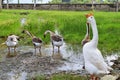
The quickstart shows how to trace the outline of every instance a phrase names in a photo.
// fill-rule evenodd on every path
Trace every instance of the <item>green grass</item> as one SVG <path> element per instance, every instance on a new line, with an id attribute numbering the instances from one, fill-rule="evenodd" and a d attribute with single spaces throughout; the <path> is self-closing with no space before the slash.
<path id="1" fill-rule="evenodd" d="M 33 79 L 36 80 L 88 80 L 87 76 L 83 76 L 70 74 L 58 73 L 60 74 L 54 74 L 50 76 L 40 75 L 34 77 Z"/>
<path id="2" fill-rule="evenodd" d="M 72 44 L 76 44 L 81 45 L 81 40 L 83 39 L 86 32 L 86 19 L 84 15 L 89 12 L 85 11 L 82 12 L 78 11 L 53 11 L 35 10 L 2 10 L 2 12 L 0 12 L 0 30 L 1 32 L 0 36 L 6 36 L 10 34 L 15 34 L 21 36 L 28 36 L 23 34 L 20 32 L 24 29 L 28 30 L 35 35 L 35 36 L 40 37 L 44 40 L 45 43 L 49 42 L 49 35 L 45 40 L 43 37 L 45 30 L 49 29 L 53 31 L 56 29 L 58 29 L 63 37 L 64 37 L 65 42 Z M 102 53 L 110 53 L 120 51 L 120 36 L 119 38 L 120 32 L 120 12 L 99 12 L 95 11 L 94 14 L 97 24 L 99 35 L 99 42 L 98 46 Z M 23 28 L 20 23 L 21 18 L 26 18 L 27 20 Z M 22 42 L 22 40 L 20 41 L 21 45 L 27 45 L 31 43 L 30 41 L 32 40 L 28 39 L 27 41 Z M 19 15 L 24 12 L 30 13 L 27 15 Z M 92 38 L 92 31 L 91 33 L 91 40 Z"/>

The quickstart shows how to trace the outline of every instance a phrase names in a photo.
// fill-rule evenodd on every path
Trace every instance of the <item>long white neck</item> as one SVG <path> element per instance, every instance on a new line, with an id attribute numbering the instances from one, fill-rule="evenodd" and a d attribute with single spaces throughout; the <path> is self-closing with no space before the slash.
<path id="1" fill-rule="evenodd" d="M 97 47 L 98 41 L 98 32 L 96 24 L 96 23 L 95 19 L 91 24 L 93 35 L 93 37 L 91 41 L 94 47 Z"/>

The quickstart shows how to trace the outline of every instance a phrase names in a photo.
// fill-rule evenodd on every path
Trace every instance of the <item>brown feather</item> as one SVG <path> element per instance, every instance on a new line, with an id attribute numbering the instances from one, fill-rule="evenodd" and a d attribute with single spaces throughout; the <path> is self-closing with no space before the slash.
<path id="1" fill-rule="evenodd" d="M 53 35 L 52 37 L 51 35 L 52 40 L 57 41 L 57 42 L 62 41 L 62 37 L 61 37 L 57 35 Z"/>
<path id="2" fill-rule="evenodd" d="M 41 42 L 43 41 L 38 38 L 33 38 L 32 41 L 38 43 L 43 43 Z"/>

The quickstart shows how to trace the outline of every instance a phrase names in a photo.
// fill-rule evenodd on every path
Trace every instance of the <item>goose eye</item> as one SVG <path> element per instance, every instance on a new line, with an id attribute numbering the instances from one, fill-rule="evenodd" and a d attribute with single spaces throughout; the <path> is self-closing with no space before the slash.
<path id="1" fill-rule="evenodd" d="M 91 19 L 93 18 L 92 16 Z"/>

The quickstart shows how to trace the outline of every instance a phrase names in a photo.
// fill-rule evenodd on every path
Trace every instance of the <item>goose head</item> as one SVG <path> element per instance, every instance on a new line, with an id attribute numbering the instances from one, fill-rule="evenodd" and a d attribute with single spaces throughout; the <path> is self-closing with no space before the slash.
<path id="1" fill-rule="evenodd" d="M 88 13 L 90 14 L 86 14 L 87 21 L 87 25 L 88 25 L 95 22 L 95 21 L 94 17 L 92 13 Z"/>

